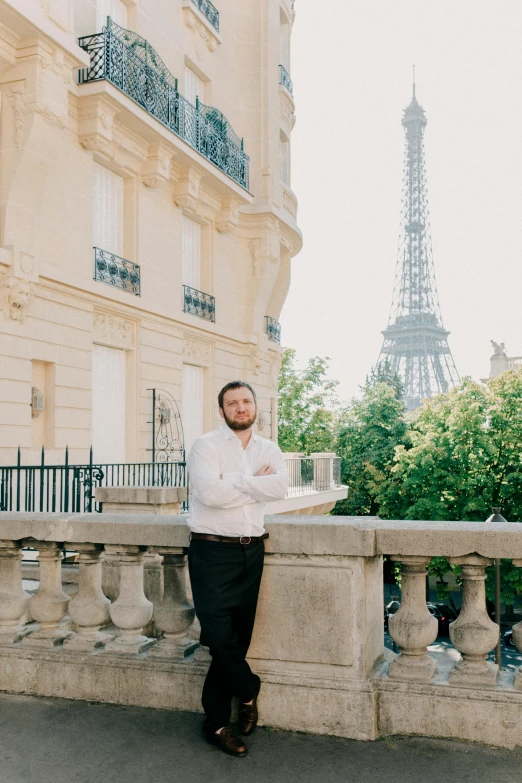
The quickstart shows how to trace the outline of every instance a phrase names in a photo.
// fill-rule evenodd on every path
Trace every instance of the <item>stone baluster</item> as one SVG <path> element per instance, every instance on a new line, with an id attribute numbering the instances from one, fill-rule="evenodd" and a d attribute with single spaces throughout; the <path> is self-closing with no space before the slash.
<path id="1" fill-rule="evenodd" d="M 413 556 L 407 557 L 393 556 L 392 559 L 402 563 L 401 580 L 401 605 L 397 612 L 389 618 L 389 632 L 392 638 L 400 647 L 400 653 L 391 663 L 389 669 L 389 678 L 413 681 L 430 681 L 436 669 L 436 661 L 427 654 L 427 646 L 436 639 L 438 631 L 438 622 L 430 613 L 426 605 L 426 565 L 429 559 L 425 557 Z"/>
<path id="2" fill-rule="evenodd" d="M 22 550 L 20 541 L 0 540 L 0 647 L 19 641 L 28 631 L 23 624 L 30 596 L 22 590 L 22 575 L 21 568 Z"/>
<path id="3" fill-rule="evenodd" d="M 163 557 L 163 580 L 164 586 L 162 599 L 154 605 L 154 615 L 156 624 L 159 630 L 163 632 L 163 637 L 149 652 L 149 656 L 183 660 L 198 647 L 198 642 L 187 637 L 187 632 L 194 620 L 195 612 L 193 605 L 188 601 L 186 591 L 186 564 L 187 560 L 184 548 L 163 547 L 152 550 Z"/>
<path id="4" fill-rule="evenodd" d="M 110 607 L 110 615 L 113 622 L 120 630 L 120 635 L 105 645 L 105 650 L 116 653 L 140 653 L 153 644 L 154 640 L 143 635 L 143 629 L 151 619 L 153 611 L 153 605 L 146 597 L 144 593 L 144 572 L 143 553 L 145 548 L 141 546 L 121 545 L 104 547 L 109 554 L 118 554 L 120 559 L 120 576 L 119 595 L 117 599 Z"/>
<path id="5" fill-rule="evenodd" d="M 520 622 L 514 625 L 512 629 L 514 642 L 519 652 L 522 653 L 522 620 Z M 515 688 L 522 691 L 522 666 L 520 666 L 515 673 Z M 522 559 L 516 559 L 512 561 L 514 566 L 522 568 Z"/>
<path id="6" fill-rule="evenodd" d="M 495 686 L 498 676 L 498 665 L 486 660 L 488 654 L 497 644 L 499 633 L 499 626 L 490 619 L 487 613 L 485 595 L 485 568 L 493 563 L 493 560 L 473 554 L 465 556 L 449 558 L 451 563 L 462 567 L 462 607 L 458 618 L 449 625 L 450 638 L 453 644 L 462 655 L 461 659 L 449 673 L 449 682 L 456 685 L 479 686 Z"/>
<path id="7" fill-rule="evenodd" d="M 22 644 L 27 647 L 42 648 L 52 648 L 57 646 L 72 635 L 71 631 L 59 626 L 66 614 L 70 597 L 62 590 L 61 573 L 62 552 L 60 548 L 56 542 L 35 542 L 34 545 L 39 551 L 40 586 L 38 592 L 29 599 L 29 607 L 31 615 L 39 624 L 39 629 L 23 639 Z"/>
<path id="8" fill-rule="evenodd" d="M 72 637 L 64 641 L 64 647 L 71 650 L 84 651 L 90 651 L 105 644 L 114 638 L 114 634 L 105 633 L 100 631 L 100 627 L 107 624 L 110 620 L 110 601 L 103 593 L 101 584 L 102 576 L 103 545 L 79 543 L 72 544 L 71 548 L 79 552 L 79 592 L 69 603 L 69 612 L 71 619 L 77 626 L 77 633 Z"/>

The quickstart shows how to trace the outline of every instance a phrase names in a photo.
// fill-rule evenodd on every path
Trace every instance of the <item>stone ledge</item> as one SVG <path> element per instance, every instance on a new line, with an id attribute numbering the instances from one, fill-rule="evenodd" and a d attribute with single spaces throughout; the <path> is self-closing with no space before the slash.
<path id="1" fill-rule="evenodd" d="M 453 687 L 445 683 L 413 683 L 393 682 L 387 678 L 387 664 L 383 664 L 372 678 L 345 682 L 329 678 L 299 676 L 292 672 L 278 673 L 259 662 L 251 661 L 264 682 L 259 703 L 261 725 L 370 741 L 384 735 L 410 735 L 455 738 L 508 748 L 522 746 L 522 693 L 507 688 L 493 690 Z M 48 652 L 25 650 L 14 647 L 0 649 L 0 691 L 174 710 L 199 712 L 201 689 L 207 665 L 191 660 L 182 663 L 151 659 L 146 656 L 119 656 L 106 653 L 86 654 L 58 650 Z"/>
<path id="2" fill-rule="evenodd" d="M 134 487 L 126 486 L 124 487 L 97 487 L 95 491 L 96 502 L 107 503 L 151 505 L 160 504 L 172 504 L 187 500 L 187 491 L 185 487 Z"/>
<path id="3" fill-rule="evenodd" d="M 306 554 L 371 557 L 381 554 L 401 556 L 458 556 L 475 553 L 492 558 L 522 559 L 522 523 L 441 522 L 423 521 L 382 521 L 375 517 L 332 517 L 305 515 L 286 516 L 268 515 L 264 518 L 270 537 L 266 544 L 267 553 Z M 0 512 L 0 539 L 9 540 L 34 539 L 38 541 L 54 541 L 62 543 L 85 543 L 188 547 L 189 533 L 186 515 L 125 514 L 121 513 L 87 514 Z"/>

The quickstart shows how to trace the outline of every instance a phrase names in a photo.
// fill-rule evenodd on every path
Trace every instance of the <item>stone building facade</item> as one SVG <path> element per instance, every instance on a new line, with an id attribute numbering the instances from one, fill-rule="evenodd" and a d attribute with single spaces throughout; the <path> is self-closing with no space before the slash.
<path id="1" fill-rule="evenodd" d="M 289 0 L 217 0 L 215 7 L 209 0 L 0 0 L 0 464 L 13 464 L 20 445 L 24 464 L 35 463 L 44 445 L 48 462 L 61 462 L 67 446 L 71 463 L 85 462 L 93 444 L 95 462 L 150 461 L 152 389 L 166 390 L 179 404 L 187 443 L 219 422 L 216 394 L 226 381 L 241 377 L 258 389 L 261 435 L 277 438 L 276 395 L 280 356 L 278 319 L 289 287 L 291 259 L 301 250 L 301 235 L 296 222 L 297 202 L 290 186 L 290 137 L 295 118 L 289 67 L 290 35 L 295 12 Z"/>

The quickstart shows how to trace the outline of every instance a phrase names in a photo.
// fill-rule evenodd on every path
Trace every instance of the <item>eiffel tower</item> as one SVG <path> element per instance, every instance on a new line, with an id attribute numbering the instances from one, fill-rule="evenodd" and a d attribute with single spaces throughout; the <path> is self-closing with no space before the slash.
<path id="1" fill-rule="evenodd" d="M 377 365 L 399 375 L 403 383 L 405 409 L 415 410 L 423 399 L 448 390 L 460 381 L 447 340 L 449 333 L 443 326 L 438 297 L 431 241 L 424 150 L 424 131 L 427 121 L 424 110 L 417 101 L 414 78 L 412 101 L 403 113 L 402 123 L 405 133 L 405 147 L 402 204 L 402 222 L 392 305 L 387 328 L 382 332 L 384 339 Z"/>

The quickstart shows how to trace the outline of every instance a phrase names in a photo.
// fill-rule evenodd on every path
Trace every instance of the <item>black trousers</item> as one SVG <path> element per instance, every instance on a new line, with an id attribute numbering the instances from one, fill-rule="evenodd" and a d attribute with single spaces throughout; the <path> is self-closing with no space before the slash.
<path id="1" fill-rule="evenodd" d="M 245 659 L 251 640 L 264 561 L 264 541 L 259 541 L 246 545 L 199 540 L 191 540 L 188 556 L 189 570 L 196 614 L 201 624 L 201 645 L 208 646 L 212 661 L 203 687 L 202 704 L 206 714 L 204 729 L 207 733 L 213 732 L 228 724 L 231 714 L 231 701 L 234 696 L 244 703 L 257 696 L 260 680 L 251 670 Z"/>

